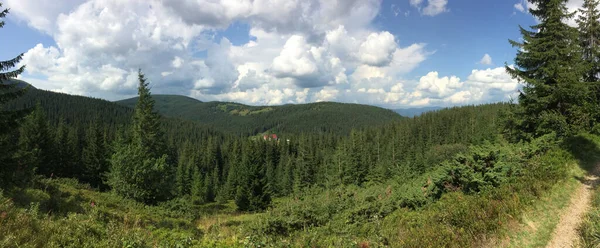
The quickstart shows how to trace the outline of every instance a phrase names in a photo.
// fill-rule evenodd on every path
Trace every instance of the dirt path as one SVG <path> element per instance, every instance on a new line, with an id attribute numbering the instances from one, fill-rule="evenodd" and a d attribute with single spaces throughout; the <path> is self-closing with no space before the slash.
<path id="1" fill-rule="evenodd" d="M 583 184 L 579 187 L 571 198 L 569 206 L 565 209 L 560 218 L 560 220 L 553 233 L 551 241 L 547 244 L 546 248 L 559 248 L 578 247 L 579 237 L 577 232 L 577 228 L 580 224 L 584 215 L 590 207 L 594 187 L 599 183 L 598 173 L 600 169 L 598 166 L 594 174 L 585 177 Z"/>

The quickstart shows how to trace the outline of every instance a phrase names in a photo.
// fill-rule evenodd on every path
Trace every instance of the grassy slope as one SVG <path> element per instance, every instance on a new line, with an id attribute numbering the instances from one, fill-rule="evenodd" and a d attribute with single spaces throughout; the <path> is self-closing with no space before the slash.
<path id="1" fill-rule="evenodd" d="M 584 220 L 582 224 L 579 228 L 579 233 L 581 237 L 581 243 L 583 247 L 600 247 L 600 188 L 597 184 L 596 186 L 592 200 L 592 205 L 590 210 L 586 215 Z M 595 162 L 593 158 L 600 157 L 600 150 L 598 150 L 589 158 L 583 157 L 582 161 L 585 161 L 586 165 L 585 169 L 589 171 L 592 170 L 593 166 L 598 164 L 596 160 Z M 593 139 L 596 143 L 600 143 L 600 138 Z M 595 170 L 596 174 L 599 172 Z"/>
<path id="2" fill-rule="evenodd" d="M 575 178 L 583 176 L 585 172 L 574 163 L 570 173 L 571 177 L 568 180 L 557 183 L 552 189 L 545 193 L 536 204 L 529 206 L 520 217 L 513 220 L 505 238 L 499 242 L 502 246 L 515 247 L 545 247 L 550 240 L 554 229 L 558 223 L 563 209 L 568 206 L 572 195 L 582 183 Z"/>
<path id="3" fill-rule="evenodd" d="M 569 167 L 570 169 L 567 180 L 560 181 L 550 190 L 544 194 L 536 204 L 532 205 L 525 210 L 522 216 L 513 222 L 514 227 L 510 229 L 502 243 L 511 247 L 545 247 L 551 238 L 552 233 L 558 223 L 562 212 L 568 205 L 571 199 L 572 193 L 582 185 L 581 181 L 585 174 L 591 172 L 595 165 L 600 162 L 600 137 L 593 135 L 581 135 L 564 143 L 565 148 L 573 155 L 572 163 Z M 595 202 L 595 213 L 593 209 L 588 216 L 588 221 L 584 223 L 581 233 L 587 240 L 586 241 L 589 247 L 598 247 L 600 244 L 600 225 L 593 223 L 600 223 L 600 194 L 599 192 Z"/>
<path id="4" fill-rule="evenodd" d="M 356 104 L 348 104 L 328 102 L 294 105 L 268 106 L 250 106 L 236 103 L 224 102 L 201 102 L 184 96 L 162 95 L 152 95 L 156 102 L 157 111 L 168 117 L 174 117 L 199 121 L 227 132 L 247 132 L 252 135 L 267 131 L 293 133 L 308 132 L 326 132 L 347 133 L 353 128 L 360 128 L 381 125 L 391 121 L 400 120 L 402 117 L 390 110 L 372 106 Z M 136 104 L 137 97 L 116 102 L 125 106 L 132 107 Z"/>
<path id="5" fill-rule="evenodd" d="M 596 187 L 594 195 L 592 201 L 592 208 L 587 214 L 579 230 L 582 240 L 582 247 L 600 247 L 600 187 Z"/>

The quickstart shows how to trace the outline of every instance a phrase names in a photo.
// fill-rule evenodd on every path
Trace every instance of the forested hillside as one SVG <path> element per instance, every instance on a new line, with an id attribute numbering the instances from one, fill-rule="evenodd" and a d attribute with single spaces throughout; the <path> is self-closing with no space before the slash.
<path id="1" fill-rule="evenodd" d="M 225 102 L 203 102 L 183 96 L 169 95 L 154 95 L 156 110 L 164 116 L 199 121 L 199 122 L 226 132 L 240 133 L 246 135 L 253 135 L 265 132 L 292 134 L 306 133 L 310 132 L 317 133 L 349 134 L 350 130 L 378 126 L 401 119 L 401 117 L 392 111 L 378 107 L 356 104 L 347 104 L 328 102 L 292 105 L 272 106 L 250 106 L 237 103 Z M 137 102 L 137 98 L 125 99 L 116 103 L 133 108 Z"/>
<path id="2" fill-rule="evenodd" d="M 112 126 L 126 125 L 129 121 L 133 112 L 131 109 L 113 103 L 105 100 L 81 96 L 78 96 L 37 89 L 32 87 L 26 91 L 25 95 L 6 104 L 3 108 L 11 110 L 33 108 L 38 102 L 53 125 L 57 124 L 61 119 L 67 123 L 76 125 L 87 124 L 95 120 L 101 120 L 104 124 Z M 13 81 L 22 85 L 29 85 L 24 81 Z"/>

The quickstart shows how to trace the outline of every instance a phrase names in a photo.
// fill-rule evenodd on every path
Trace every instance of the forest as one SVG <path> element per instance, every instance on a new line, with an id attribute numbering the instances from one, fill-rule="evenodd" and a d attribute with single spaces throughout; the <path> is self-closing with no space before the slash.
<path id="1" fill-rule="evenodd" d="M 600 42 L 600 14 L 597 0 L 586 0 L 575 29 L 563 22 L 575 15 L 568 12 L 564 0 L 533 0 L 538 6 L 530 11 L 540 22 L 529 29 L 519 27 L 523 40 L 510 42 L 516 49 L 515 66 L 506 66 L 507 72 L 523 84 L 517 101 L 448 108 L 430 111 L 414 117 L 403 117 L 390 110 L 359 104 L 325 103 L 273 106 L 251 106 L 227 102 L 203 102 L 183 96 L 152 94 L 143 68 L 138 71 L 138 97 L 115 102 L 42 90 L 16 79 L 26 68 L 18 66 L 23 54 L 0 63 L 0 247 L 525 247 L 545 246 L 558 220 L 553 219 L 586 174 L 593 173 L 600 158 Z M 595 189 L 592 207 L 578 230 L 581 247 L 597 247 L 600 243 L 600 190 Z M 526 228 L 524 216 L 534 215 L 537 206 L 547 206 L 534 231 Z M 0 5 L 0 20 L 10 13 Z"/>

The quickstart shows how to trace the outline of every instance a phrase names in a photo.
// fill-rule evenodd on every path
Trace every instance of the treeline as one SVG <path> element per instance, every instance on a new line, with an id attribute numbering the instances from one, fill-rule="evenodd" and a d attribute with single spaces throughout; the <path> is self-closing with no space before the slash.
<path id="1" fill-rule="evenodd" d="M 260 210 L 268 206 L 270 198 L 300 193 L 309 188 L 316 187 L 327 188 L 343 185 L 363 186 L 380 183 L 393 178 L 407 178 L 411 175 L 418 175 L 450 156 L 467 149 L 467 145 L 495 139 L 498 112 L 507 108 L 506 104 L 460 107 L 428 113 L 411 119 L 404 119 L 381 128 L 370 128 L 352 131 L 348 137 L 327 133 L 309 133 L 283 136 L 278 140 L 267 141 L 244 136 L 223 135 L 193 123 L 180 120 L 161 118 L 148 107 L 142 111 L 139 105 L 144 103 L 139 101 L 133 115 L 124 110 L 110 120 L 98 116 L 89 119 L 88 123 L 76 120 L 68 125 L 60 116 L 74 112 L 79 112 L 78 108 L 93 108 L 94 104 L 105 104 L 100 100 L 87 98 L 89 102 L 83 101 L 69 109 L 57 109 L 50 118 L 46 117 L 44 108 L 40 105 L 25 119 L 15 139 L 23 155 L 28 151 L 38 151 L 21 157 L 21 162 L 36 168 L 36 173 L 47 176 L 76 178 L 102 190 L 112 189 L 126 196 L 151 204 L 176 197 L 182 197 L 197 203 L 204 203 L 234 199 L 241 210 Z M 72 102 L 68 95 L 44 93 L 45 102 L 61 101 Z M 137 171 L 140 175 L 115 175 L 116 167 L 121 168 L 121 173 Z M 141 84 L 140 89 L 148 101 L 152 101 L 149 91 Z M 133 120 L 132 125 L 123 125 L 119 120 L 129 118 Z M 150 146 L 155 148 L 139 148 L 139 152 L 131 151 L 133 143 L 140 147 Z M 144 119 L 154 124 L 138 123 Z M 58 124 L 54 124 L 54 118 L 59 118 Z M 144 164 L 147 168 L 136 169 Z M 154 161 L 143 161 L 153 157 Z"/>

